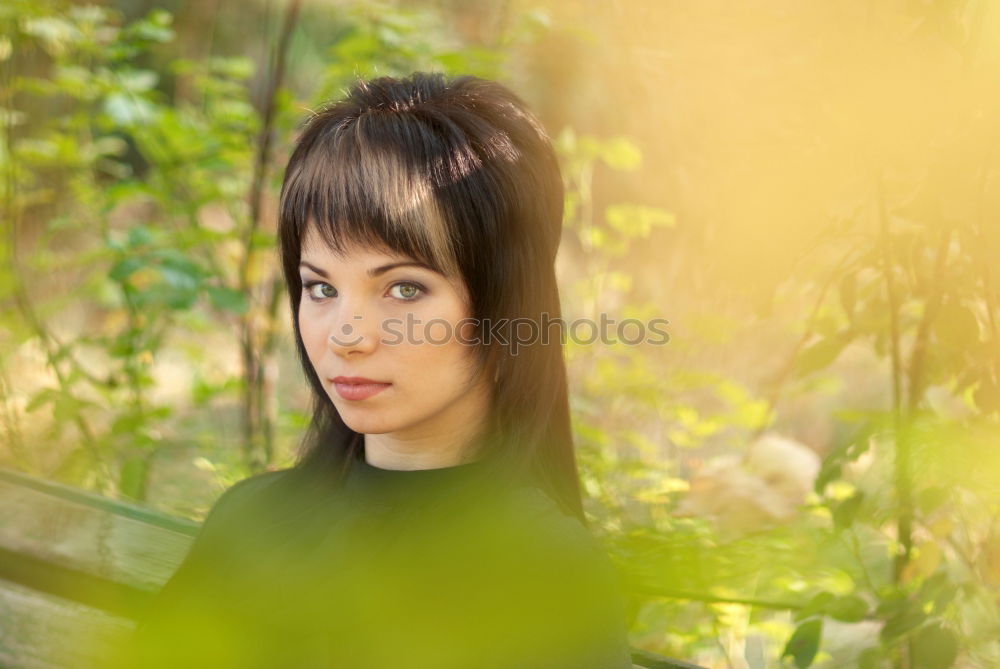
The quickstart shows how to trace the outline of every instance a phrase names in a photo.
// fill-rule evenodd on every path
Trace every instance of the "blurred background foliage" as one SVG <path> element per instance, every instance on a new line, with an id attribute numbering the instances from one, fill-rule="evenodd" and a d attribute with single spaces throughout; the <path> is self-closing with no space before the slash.
<path id="1" fill-rule="evenodd" d="M 258 471 L 288 466 L 307 417 L 308 395 L 295 358 L 275 254 L 274 213 L 283 162 L 307 113 L 338 94 L 357 77 L 430 69 L 498 78 L 523 94 L 551 131 L 563 161 L 567 190 L 566 229 L 558 261 L 567 319 L 637 319 L 608 344 L 567 343 L 574 421 L 588 514 L 627 579 L 633 645 L 712 667 L 1000 667 L 1000 292 L 999 7 L 985 0 L 849 0 L 839 3 L 521 0 L 202 2 L 7 0 L 0 8 L 0 164 L 3 214 L 0 256 L 0 465 L 199 520 L 225 486 Z M 666 345 L 632 344 L 655 317 L 668 320 Z"/>

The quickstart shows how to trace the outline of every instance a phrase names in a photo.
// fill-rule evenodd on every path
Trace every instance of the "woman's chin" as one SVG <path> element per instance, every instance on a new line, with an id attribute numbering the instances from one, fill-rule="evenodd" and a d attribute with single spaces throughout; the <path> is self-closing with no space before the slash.
<path id="1" fill-rule="evenodd" d="M 338 411 L 346 426 L 356 433 L 369 434 L 381 434 L 395 431 L 399 427 L 395 423 L 391 423 L 387 421 L 378 419 L 374 416 L 365 416 L 363 411 L 348 409 L 342 409 L 338 406 Z"/>

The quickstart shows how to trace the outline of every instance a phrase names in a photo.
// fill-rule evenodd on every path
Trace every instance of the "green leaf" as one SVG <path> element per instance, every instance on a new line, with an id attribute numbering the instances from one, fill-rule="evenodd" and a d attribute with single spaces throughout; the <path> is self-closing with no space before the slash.
<path id="1" fill-rule="evenodd" d="M 220 76 L 231 79 L 241 81 L 249 78 L 254 73 L 254 67 L 253 63 L 250 59 L 243 57 L 220 57 L 216 56 L 209 59 L 209 67 L 211 72 Z"/>
<path id="2" fill-rule="evenodd" d="M 86 68 L 76 65 L 67 65 L 56 68 L 53 80 L 63 94 L 75 97 L 82 100 L 95 100 L 99 93 L 99 89 L 95 85 L 91 71 Z"/>
<path id="3" fill-rule="evenodd" d="M 219 383 L 213 383 L 201 377 L 195 379 L 191 389 L 191 394 L 192 402 L 199 406 L 203 405 L 215 397 L 224 393 L 239 392 L 239 379 L 233 378 L 229 378 Z"/>
<path id="4" fill-rule="evenodd" d="M 162 9 L 152 9 L 150 12 L 147 20 L 151 23 L 158 26 L 170 26 L 173 22 L 173 16 L 169 11 Z"/>
<path id="5" fill-rule="evenodd" d="M 85 407 L 94 406 L 94 403 L 88 400 L 79 398 L 67 393 L 59 393 L 56 397 L 53 406 L 53 410 L 54 416 L 57 421 L 62 421 L 69 422 L 75 419 Z"/>
<path id="6" fill-rule="evenodd" d="M 794 620 L 800 621 L 820 614 L 824 612 L 826 608 L 835 598 L 833 594 L 829 592 L 823 591 L 814 596 L 810 600 L 802 609 L 795 613 Z"/>
<path id="7" fill-rule="evenodd" d="M 869 608 L 868 603 L 862 598 L 856 595 L 846 595 L 835 599 L 826 608 L 826 612 L 830 617 L 843 622 L 858 622 L 864 619 L 868 612 Z"/>
<path id="8" fill-rule="evenodd" d="M 186 288 L 175 288 L 165 284 L 157 284 L 137 293 L 135 297 L 136 306 L 157 305 L 163 305 L 171 309 L 181 310 L 190 308 L 196 301 L 199 293 L 196 289 Z"/>
<path id="9" fill-rule="evenodd" d="M 980 336 L 978 320 L 974 313 L 967 307 L 953 302 L 948 302 L 940 307 L 933 324 L 933 331 L 938 342 L 955 350 L 962 350 L 973 348 L 979 341 Z"/>
<path id="10" fill-rule="evenodd" d="M 983 413 L 990 413 L 1000 411 L 1000 385 L 988 376 L 984 376 L 973 392 L 973 398 L 976 405 Z"/>
<path id="11" fill-rule="evenodd" d="M 869 450 L 870 444 L 870 438 L 873 428 L 873 423 L 865 422 L 843 442 L 830 451 L 824 459 L 820 472 L 816 479 L 814 488 L 816 492 L 821 494 L 828 483 L 841 476 L 844 464 L 853 461 Z"/>
<path id="12" fill-rule="evenodd" d="M 857 665 L 858 669 L 882 669 L 884 656 L 881 648 L 877 646 L 867 648 L 860 653 L 857 658 Z"/>
<path id="13" fill-rule="evenodd" d="M 21 29 L 24 33 L 38 38 L 50 53 L 59 54 L 65 52 L 68 46 L 80 42 L 83 38 L 83 34 L 73 23 L 62 18 L 53 16 L 46 17 L 28 18 L 21 25 Z"/>
<path id="14" fill-rule="evenodd" d="M 604 162 L 614 169 L 625 171 L 631 171 L 637 169 L 641 163 L 641 153 L 637 146 L 630 140 L 622 137 L 613 139 L 605 143 L 601 152 L 600 156 Z"/>
<path id="15" fill-rule="evenodd" d="M 625 203 L 621 204 L 609 205 L 605 210 L 605 219 L 610 227 L 618 231 L 628 238 L 646 238 L 651 234 L 653 227 L 672 227 L 677 224 L 674 215 L 660 208 Z"/>
<path id="16" fill-rule="evenodd" d="M 198 283 L 206 274 L 202 267 L 179 251 L 171 249 L 164 249 L 157 253 L 161 261 L 161 265 L 160 269 L 162 273 L 171 275 L 174 277 L 184 276 L 184 279 L 177 278 L 177 281 L 186 285 L 192 285 L 191 282 Z"/>
<path id="17" fill-rule="evenodd" d="M 142 456 L 134 456 L 127 459 L 123 464 L 120 471 L 119 482 L 119 490 L 124 494 L 133 499 L 140 500 L 144 499 L 148 467 L 148 461 L 146 457 Z"/>
<path id="18" fill-rule="evenodd" d="M 919 508 L 923 513 L 928 514 L 939 508 L 949 498 L 949 490 L 943 486 L 931 486 L 919 492 L 916 497 L 916 501 Z"/>
<path id="19" fill-rule="evenodd" d="M 168 286 L 181 291 L 193 291 L 197 289 L 199 284 L 199 276 L 183 269 L 172 266 L 167 265 L 159 267 L 159 272 Z"/>
<path id="20" fill-rule="evenodd" d="M 853 272 L 844 276 L 840 281 L 839 292 L 840 301 L 843 308 L 849 319 L 853 321 L 857 299 L 857 274 Z"/>
<path id="21" fill-rule="evenodd" d="M 812 664 L 818 651 L 822 630 L 822 620 L 817 618 L 804 621 L 796 629 L 787 643 L 781 658 L 792 657 L 798 669 L 804 669 Z"/>
<path id="22" fill-rule="evenodd" d="M 828 337 L 824 338 L 803 350 L 799 355 L 796 361 L 796 376 L 800 377 L 820 370 L 828 366 L 837 358 L 848 343 L 853 339 L 854 335 L 853 331 L 843 331 Z"/>
<path id="23" fill-rule="evenodd" d="M 124 126 L 146 125 L 152 123 L 156 117 L 156 109 L 154 105 L 145 99 L 130 95 L 115 93 L 104 99 L 104 111 L 116 124 Z"/>
<path id="24" fill-rule="evenodd" d="M 255 230 L 251 237 L 251 247 L 257 249 L 273 249 L 278 241 L 275 233 L 261 230 Z"/>
<path id="25" fill-rule="evenodd" d="M 110 279 L 120 284 L 129 278 L 128 277 L 144 265 L 143 259 L 133 256 L 121 260 L 113 266 L 108 275 Z"/>
<path id="26" fill-rule="evenodd" d="M 953 665 L 958 655 L 959 646 L 956 634 L 939 623 L 934 623 L 923 628 L 917 632 L 913 641 L 913 650 L 912 655 L 914 667 L 918 669 L 947 669 Z"/>
<path id="27" fill-rule="evenodd" d="M 890 643 L 923 623 L 927 616 L 919 607 L 912 602 L 905 602 L 898 612 L 888 618 L 880 633 L 880 638 L 885 642 Z"/>
<path id="28" fill-rule="evenodd" d="M 124 70 L 118 71 L 115 75 L 118 83 L 124 91 L 131 93 L 139 93 L 151 90 L 155 87 L 158 81 L 158 76 L 156 71 L 135 69 L 133 70 Z"/>
<path id="29" fill-rule="evenodd" d="M 116 417 L 111 426 L 111 433 L 116 435 L 125 434 L 131 434 L 138 431 L 144 422 L 141 414 L 134 411 L 128 411 Z"/>
<path id="30" fill-rule="evenodd" d="M 161 9 L 155 9 L 145 18 L 130 24 L 127 29 L 129 35 L 140 40 L 165 43 L 171 41 L 174 37 L 174 32 L 170 27 L 173 17 L 168 11 Z"/>
<path id="31" fill-rule="evenodd" d="M 104 192 L 108 199 L 105 211 L 109 211 L 116 204 L 127 199 L 139 197 L 148 194 L 148 188 L 146 184 L 134 180 L 124 179 L 116 182 L 105 187 Z"/>
<path id="32" fill-rule="evenodd" d="M 833 517 L 835 528 L 841 530 L 848 528 L 854 521 L 864 499 L 864 492 L 858 491 L 851 496 L 844 500 L 833 509 Z"/>
<path id="33" fill-rule="evenodd" d="M 87 448 L 81 447 L 73 450 L 60 461 L 56 469 L 52 472 L 51 477 L 58 481 L 78 486 L 82 486 L 96 466 L 96 461 L 93 453 Z"/>
<path id="34" fill-rule="evenodd" d="M 239 291 L 227 287 L 207 286 L 206 290 L 210 298 L 212 303 L 216 308 L 240 314 L 245 313 L 248 308 L 248 301 L 245 294 Z"/>
<path id="35" fill-rule="evenodd" d="M 56 400 L 59 394 L 58 391 L 51 388 L 43 388 L 33 395 L 24 409 L 26 413 L 30 413 L 47 404 L 52 403 Z"/>
<path id="36" fill-rule="evenodd" d="M 128 246 L 132 248 L 144 245 L 149 244 L 153 241 L 152 231 L 146 226 L 141 224 L 133 226 L 128 230 L 127 241 Z"/>
<path id="37" fill-rule="evenodd" d="M 956 597 L 960 587 L 951 580 L 946 572 L 939 571 L 924 581 L 917 595 L 918 601 L 932 604 L 932 611 L 941 611 Z"/>

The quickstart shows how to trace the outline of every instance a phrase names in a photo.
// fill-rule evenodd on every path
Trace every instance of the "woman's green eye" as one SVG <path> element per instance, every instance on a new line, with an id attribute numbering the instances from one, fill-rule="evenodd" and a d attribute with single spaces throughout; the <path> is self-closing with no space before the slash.
<path id="1" fill-rule="evenodd" d="M 393 288 L 399 288 L 399 298 L 405 300 L 413 300 L 421 292 L 422 288 L 416 284 L 407 282 L 394 284 Z"/>
<path id="2" fill-rule="evenodd" d="M 309 297 L 314 300 L 319 300 L 329 298 L 336 296 L 336 290 L 328 284 L 321 282 L 314 282 L 305 284 L 305 287 Z"/>
<path id="3" fill-rule="evenodd" d="M 304 288 L 308 297 L 315 301 L 319 301 L 336 297 L 338 292 L 330 284 L 323 282 L 310 282 L 304 284 Z M 424 292 L 424 288 L 418 284 L 410 282 L 400 282 L 393 285 L 390 289 L 398 292 L 392 295 L 397 299 L 404 301 L 412 301 L 418 298 L 421 293 Z"/>

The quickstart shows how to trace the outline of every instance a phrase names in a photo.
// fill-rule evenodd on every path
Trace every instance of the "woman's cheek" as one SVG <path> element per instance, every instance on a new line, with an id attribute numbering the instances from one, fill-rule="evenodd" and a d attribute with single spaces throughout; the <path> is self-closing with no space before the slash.
<path id="1" fill-rule="evenodd" d="M 323 344 L 322 330 L 313 319 L 306 318 L 300 318 L 299 329 L 308 354 L 311 360 L 315 362 L 316 358 L 320 355 Z"/>

